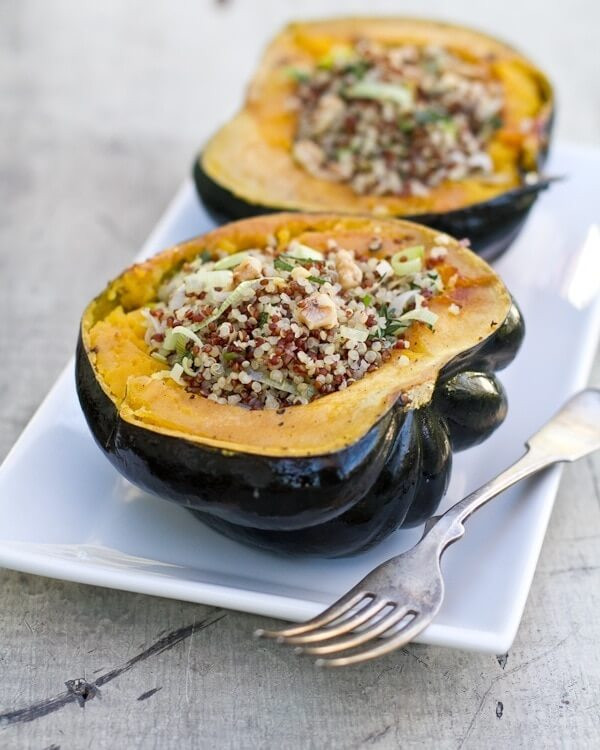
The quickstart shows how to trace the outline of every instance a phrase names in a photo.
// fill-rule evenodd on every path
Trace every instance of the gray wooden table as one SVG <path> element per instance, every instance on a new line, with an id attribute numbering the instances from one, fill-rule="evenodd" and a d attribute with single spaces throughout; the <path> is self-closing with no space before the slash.
<path id="1" fill-rule="evenodd" d="M 287 652 L 248 637 L 263 620 L 255 616 L 52 580 L 0 570 L 0 748 L 192 748 L 414 748 L 600 748 L 600 460 L 596 458 L 566 470 L 521 629 L 510 654 L 492 657 L 418 645 L 353 671 L 321 672 Z M 189 168 L 195 150 L 212 128 L 234 110 L 263 41 L 292 13 L 308 17 L 328 7 L 339 11 L 341 3 L 258 0 L 98 3 L 0 0 L 0 459 L 7 452 L 73 350 L 80 311 L 90 296 L 127 264 Z M 558 138 L 598 143 L 600 132 L 600 90 L 597 83 L 600 7 L 596 1 L 550 4 L 540 0 L 482 3 L 455 0 L 451 17 L 488 29 L 528 49 L 552 74 L 561 98 Z M 444 3 L 403 3 L 406 12 L 449 17 Z M 398 11 L 398 3 L 370 1 L 369 11 Z M 365 9 L 359 0 L 345 3 L 344 11 Z M 600 382 L 599 361 L 592 380 Z"/>

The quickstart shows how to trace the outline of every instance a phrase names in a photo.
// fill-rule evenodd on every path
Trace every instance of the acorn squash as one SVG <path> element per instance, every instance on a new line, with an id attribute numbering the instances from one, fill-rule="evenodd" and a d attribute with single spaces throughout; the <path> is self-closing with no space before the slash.
<path id="1" fill-rule="evenodd" d="M 484 34 L 469 29 L 432 21 L 398 18 L 352 18 L 289 24 L 269 45 L 249 87 L 243 109 L 213 135 L 194 164 L 193 175 L 199 196 L 218 218 L 233 219 L 280 210 L 329 211 L 409 218 L 458 237 L 469 237 L 476 252 L 489 259 L 501 253 L 516 236 L 539 192 L 551 182 L 539 174 L 547 153 L 554 108 L 552 87 L 543 73 L 513 48 Z M 299 84 L 289 71 L 313 72 L 354 45 L 357 40 L 367 40 L 387 48 L 397 45 L 411 45 L 420 49 L 444 48 L 481 77 L 481 86 L 491 81 L 500 86 L 504 94 L 500 113 L 490 117 L 494 130 L 482 146 L 485 152 L 478 157 L 489 161 L 487 174 L 470 173 L 461 178 L 444 179 L 427 190 L 413 194 L 363 190 L 359 195 L 345 179 L 328 180 L 303 168 L 294 157 L 294 142 L 299 126 L 299 106 L 289 106 Z M 451 113 L 436 138 L 443 138 L 456 124 Z M 417 116 L 430 115 L 441 116 L 436 111 L 418 111 Z M 430 173 L 437 169 L 434 154 Z M 425 123 L 419 137 L 432 126 Z"/>
<path id="2" fill-rule="evenodd" d="M 86 307 L 82 320 L 76 358 L 76 383 L 81 406 L 97 443 L 115 467 L 134 484 L 181 505 L 224 534 L 262 547 L 293 553 L 314 553 L 331 556 L 355 553 L 378 542 L 398 528 L 422 523 L 435 512 L 448 483 L 453 450 L 461 450 L 484 440 L 505 419 L 507 398 L 493 372 L 509 364 L 519 347 L 524 331 L 521 315 L 502 282 L 486 263 L 458 242 L 446 236 L 446 267 L 455 280 L 451 290 L 430 301 L 438 317 L 433 331 L 422 322 L 414 322 L 407 331 L 409 364 L 399 362 L 400 352 L 394 349 L 390 359 L 345 389 L 284 409 L 249 409 L 213 401 L 188 392 L 172 380 L 152 377 L 167 366 L 149 354 L 141 308 L 156 300 L 159 287 L 177 269 L 202 253 L 212 256 L 262 246 L 274 236 L 279 243 L 296 239 L 318 249 L 335 237 L 347 248 L 364 252 L 375 235 L 378 239 L 377 257 L 387 258 L 400 247 L 419 244 L 431 249 L 441 239 L 434 230 L 404 221 L 335 215 L 287 213 L 236 221 L 172 248 L 126 270 Z"/>

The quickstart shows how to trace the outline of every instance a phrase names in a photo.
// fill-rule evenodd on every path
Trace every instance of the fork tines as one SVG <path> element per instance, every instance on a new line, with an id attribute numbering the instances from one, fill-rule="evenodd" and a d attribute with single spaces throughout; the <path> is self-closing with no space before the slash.
<path id="1" fill-rule="evenodd" d="M 295 646 L 297 652 L 320 656 L 315 664 L 329 667 L 344 666 L 361 662 L 383 655 L 400 647 L 416 636 L 425 626 L 417 610 L 367 592 L 351 592 L 316 617 L 303 624 L 276 631 L 259 629 L 254 633 L 259 637 L 264 637 Z M 367 648 L 354 651 L 367 643 Z"/>

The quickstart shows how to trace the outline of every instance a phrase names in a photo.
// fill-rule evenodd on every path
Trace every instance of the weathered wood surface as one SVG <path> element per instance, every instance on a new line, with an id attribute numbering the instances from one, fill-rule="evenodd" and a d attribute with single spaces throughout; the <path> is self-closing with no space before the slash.
<path id="1" fill-rule="evenodd" d="M 419 646 L 351 671 L 321 672 L 288 652 L 248 638 L 254 627 L 265 623 L 257 617 L 0 570 L 0 748 L 19 748 L 214 748 L 596 748 L 600 744 L 600 459 L 594 458 L 566 470 L 521 629 L 512 652 L 499 658 Z M 79 313 L 85 301 L 131 258 L 187 170 L 195 149 L 214 125 L 233 111 L 262 40 L 293 12 L 307 16 L 335 3 L 231 0 L 227 3 L 82 2 L 0 2 L 0 458 L 9 449 L 72 351 Z M 503 2 L 477 5 L 464 0 L 453 3 L 454 17 L 494 31 L 530 50 L 559 84 L 562 106 L 558 136 L 584 141 L 599 140 L 600 92 L 596 82 L 599 5 Z M 442 3 L 432 1 L 407 8 L 424 15 L 447 14 Z M 396 2 L 371 2 L 369 9 L 395 11 Z M 344 8 L 365 8 L 358 0 Z M 599 362 L 592 381 L 600 383 Z"/>

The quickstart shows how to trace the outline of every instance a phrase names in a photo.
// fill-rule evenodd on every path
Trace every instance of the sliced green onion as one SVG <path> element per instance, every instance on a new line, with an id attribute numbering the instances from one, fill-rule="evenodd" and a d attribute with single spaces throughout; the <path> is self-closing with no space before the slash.
<path id="1" fill-rule="evenodd" d="M 313 260 L 320 261 L 324 260 L 324 255 L 319 251 L 296 240 L 292 240 L 288 246 L 289 255 L 297 259 L 306 260 Z"/>
<path id="2" fill-rule="evenodd" d="M 424 258 L 425 254 L 425 249 L 423 245 L 416 245 L 401 249 L 394 257 L 398 256 L 408 260 L 416 258 Z"/>
<path id="3" fill-rule="evenodd" d="M 422 260 L 418 258 L 405 261 L 400 261 L 392 257 L 392 265 L 394 272 L 397 276 L 402 276 L 414 274 L 420 272 L 422 269 Z"/>
<path id="4" fill-rule="evenodd" d="M 215 271 L 218 271 L 232 268 L 240 264 L 243 259 L 247 257 L 250 251 L 241 251 L 224 257 L 217 261 L 213 267 Z"/>
<path id="5" fill-rule="evenodd" d="M 238 286 L 221 304 L 210 316 L 200 323 L 194 325 L 196 331 L 202 329 L 219 318 L 225 311 L 231 307 L 235 307 L 244 300 L 246 292 L 260 281 L 260 279 L 242 281 Z"/>
<path id="6" fill-rule="evenodd" d="M 188 355 L 187 344 L 187 340 L 185 336 L 178 335 L 175 341 L 175 350 L 176 354 L 180 359 Z"/>
<path id="7" fill-rule="evenodd" d="M 181 361 L 181 365 L 184 371 L 187 375 L 191 377 L 195 377 L 196 373 L 192 368 L 193 363 L 192 358 L 188 356 L 184 356 Z"/>
<path id="8" fill-rule="evenodd" d="M 400 316 L 399 321 L 417 321 L 422 322 L 432 327 L 434 326 L 438 318 L 438 315 L 432 311 L 426 308 L 418 308 L 407 312 Z"/>
<path id="9" fill-rule="evenodd" d="M 184 369 L 181 364 L 175 363 L 170 371 L 170 376 L 176 383 L 180 385 L 185 385 L 181 379 L 181 375 L 184 373 Z"/>
<path id="10" fill-rule="evenodd" d="M 391 311 L 395 314 L 401 314 L 404 309 L 410 302 L 414 302 L 414 307 L 417 308 L 421 307 L 425 299 L 418 290 L 414 289 L 399 294 L 394 299 L 390 305 Z"/>
<path id="11" fill-rule="evenodd" d="M 395 84 L 362 80 L 345 90 L 346 97 L 351 98 L 361 98 L 395 102 L 405 107 L 410 107 L 413 102 L 413 95 L 410 89 L 404 86 Z"/>
<path id="12" fill-rule="evenodd" d="M 353 328 L 346 326 L 342 325 L 339 330 L 342 337 L 346 339 L 355 341 L 364 342 L 367 340 L 369 334 L 367 330 Z"/>
<path id="13" fill-rule="evenodd" d="M 369 294 L 365 294 L 361 299 L 362 303 L 367 307 L 371 305 L 373 301 L 373 297 Z"/>
<path id="14" fill-rule="evenodd" d="M 396 275 L 401 276 L 416 273 L 422 270 L 422 265 L 425 252 L 423 245 L 418 245 L 402 249 L 395 254 L 390 260 L 393 269 Z"/>
<path id="15" fill-rule="evenodd" d="M 165 337 L 161 348 L 170 351 L 177 351 L 178 343 L 181 340 L 181 336 L 185 337 L 193 341 L 197 346 L 202 346 L 202 341 L 193 331 L 186 327 L 182 326 L 176 326 L 169 331 Z"/>

